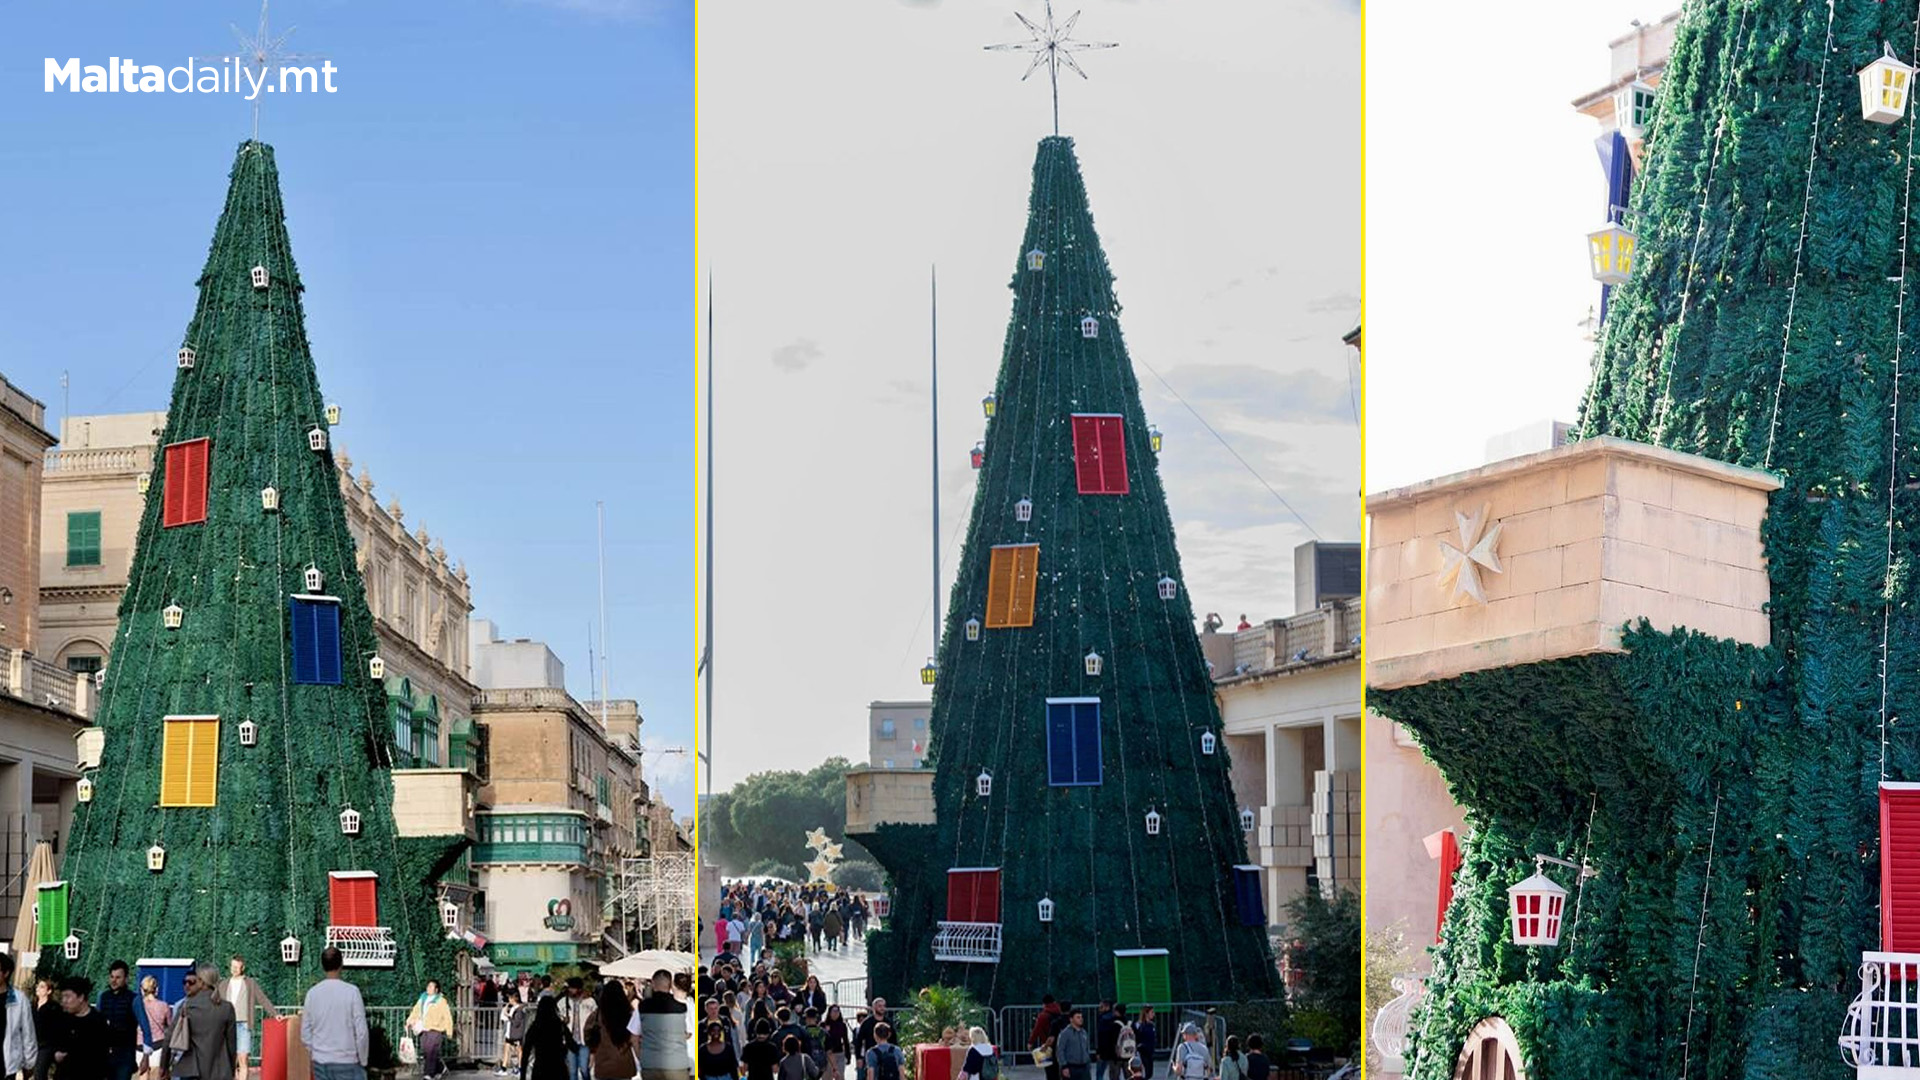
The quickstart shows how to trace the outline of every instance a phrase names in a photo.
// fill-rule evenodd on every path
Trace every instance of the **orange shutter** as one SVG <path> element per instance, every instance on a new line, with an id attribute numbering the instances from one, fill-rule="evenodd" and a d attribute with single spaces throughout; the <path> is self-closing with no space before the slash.
<path id="1" fill-rule="evenodd" d="M 219 722 L 217 717 L 171 717 L 164 720 L 160 806 L 168 807 L 213 806 L 217 801 L 217 777 Z"/>
<path id="2" fill-rule="evenodd" d="M 1034 605 L 1037 580 L 1039 545 L 997 545 L 991 552 L 986 624 L 988 628 L 1015 628 L 1032 626 L 1034 621 Z"/>

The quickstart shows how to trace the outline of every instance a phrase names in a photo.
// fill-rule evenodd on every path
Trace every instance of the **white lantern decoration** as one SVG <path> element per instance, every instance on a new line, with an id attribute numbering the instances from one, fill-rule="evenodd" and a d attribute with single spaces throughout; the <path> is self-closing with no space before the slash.
<path id="1" fill-rule="evenodd" d="M 250 272 L 252 287 L 257 290 L 264 290 L 270 285 L 270 276 L 268 270 L 262 265 L 255 265 Z"/>
<path id="2" fill-rule="evenodd" d="M 308 433 L 309 448 L 316 452 L 324 452 L 327 447 L 327 434 L 323 427 L 316 425 Z"/>
<path id="3" fill-rule="evenodd" d="M 62 955 L 69 961 L 78 959 L 80 954 L 80 940 L 76 934 L 69 933 L 62 946 Z"/>
<path id="4" fill-rule="evenodd" d="M 1165 601 L 1170 601 L 1176 598 L 1178 590 L 1177 582 L 1169 576 L 1163 576 L 1157 584 L 1159 598 Z"/>
<path id="5" fill-rule="evenodd" d="M 179 629 L 183 623 L 184 609 L 176 603 L 171 603 L 162 610 L 163 626 L 168 629 Z"/>
<path id="6" fill-rule="evenodd" d="M 1614 100 L 1616 125 L 1622 136 L 1631 141 L 1643 138 L 1647 126 L 1651 123 L 1655 96 L 1653 87 L 1642 81 L 1634 80 L 1616 92 Z"/>
<path id="7" fill-rule="evenodd" d="M 343 835 L 356 836 L 360 834 L 361 828 L 361 815 L 355 810 L 350 807 L 341 812 L 339 817 L 340 827 Z"/>
<path id="8" fill-rule="evenodd" d="M 317 567 L 311 564 L 304 570 L 303 581 L 306 591 L 310 593 L 319 593 L 324 584 L 324 577 Z"/>
<path id="9" fill-rule="evenodd" d="M 1099 335 L 1099 320 L 1090 315 L 1081 320 L 1081 331 L 1084 339 L 1096 339 Z"/>
<path id="10" fill-rule="evenodd" d="M 104 687 L 105 675 L 106 673 L 104 668 L 93 672 L 93 684 L 96 690 L 100 689 Z"/>
<path id="11" fill-rule="evenodd" d="M 1044 897 L 1037 902 L 1038 920 L 1042 923 L 1052 923 L 1056 904 L 1048 897 Z"/>
<path id="12" fill-rule="evenodd" d="M 147 866 L 150 871 L 157 872 L 164 870 L 166 856 L 166 852 L 163 846 L 157 842 L 147 850 Z"/>
<path id="13" fill-rule="evenodd" d="M 1027 269 L 1032 272 L 1038 272 L 1044 269 L 1046 253 L 1042 250 L 1036 248 L 1026 253 L 1026 261 Z"/>
<path id="14" fill-rule="evenodd" d="M 263 512 L 272 513 L 278 511 L 280 504 L 279 493 L 275 487 L 269 486 L 261 489 L 260 498 Z"/>
<path id="15" fill-rule="evenodd" d="M 1029 522 L 1032 516 L 1033 504 L 1030 499 L 1022 498 L 1016 502 L 1015 507 L 1016 522 Z"/>
<path id="16" fill-rule="evenodd" d="M 376 654 L 369 659 L 368 664 L 369 677 L 376 681 L 384 679 L 385 674 L 385 664 L 383 658 Z"/>
<path id="17" fill-rule="evenodd" d="M 1516 945 L 1541 946 L 1555 946 L 1559 941 L 1566 890 L 1537 870 L 1533 875 L 1508 889 L 1513 939 Z"/>
<path id="18" fill-rule="evenodd" d="M 439 905 L 441 921 L 444 928 L 450 930 L 458 929 L 459 906 L 449 899 L 443 898 Z"/>
<path id="19" fill-rule="evenodd" d="M 195 349 L 190 346 L 182 346 L 177 353 L 177 366 L 181 369 L 190 369 L 194 367 L 197 354 Z"/>
<path id="20" fill-rule="evenodd" d="M 1103 658 L 1093 649 L 1084 658 L 1084 667 L 1087 676 L 1096 677 L 1100 675 L 1103 667 Z"/>
<path id="21" fill-rule="evenodd" d="M 1588 234 L 1591 274 L 1596 281 L 1611 285 L 1624 283 L 1631 277 L 1637 234 L 1620 222 L 1610 222 L 1600 229 Z"/>
<path id="22" fill-rule="evenodd" d="M 967 641 L 976 641 L 980 638 L 981 625 L 980 621 L 976 618 L 969 618 L 964 625 L 965 635 Z"/>
<path id="23" fill-rule="evenodd" d="M 329 426 L 337 426 L 341 422 L 342 412 L 341 406 L 337 404 L 328 404 L 325 408 L 325 418 Z"/>
<path id="24" fill-rule="evenodd" d="M 253 747 L 257 744 L 258 724 L 249 718 L 242 721 L 238 728 L 239 740 L 243 747 Z"/>
<path id="25" fill-rule="evenodd" d="M 1239 818 L 1240 824 L 1243 832 L 1250 832 L 1254 829 L 1256 818 L 1253 810 L 1249 807 L 1243 806 L 1240 811 Z"/>
<path id="26" fill-rule="evenodd" d="M 291 934 L 279 943 L 281 957 L 284 963 L 291 965 L 299 963 L 301 955 L 301 941 Z"/>
<path id="27" fill-rule="evenodd" d="M 90 803 L 94 795 L 94 785 L 90 778 L 82 777 L 76 785 L 76 795 L 79 803 Z"/>
<path id="28" fill-rule="evenodd" d="M 979 797 L 985 798 L 991 796 L 992 784 L 992 777 L 990 772 L 983 770 L 976 779 L 976 791 Z"/>
<path id="29" fill-rule="evenodd" d="M 1206 731 L 1201 734 L 1200 745 L 1202 753 L 1210 756 L 1215 754 L 1217 746 L 1217 737 L 1212 731 Z"/>
<path id="30" fill-rule="evenodd" d="M 1146 835 L 1159 835 L 1162 820 L 1156 809 L 1150 809 L 1145 818 Z"/>
<path id="31" fill-rule="evenodd" d="M 1896 123 L 1905 113 L 1908 93 L 1915 68 L 1904 63 L 1895 56 L 1890 45 L 1883 43 L 1883 55 L 1858 71 L 1863 118 L 1871 122 L 1886 124 Z"/>
<path id="32" fill-rule="evenodd" d="M 144 494 L 150 490 L 151 482 L 151 474 L 142 474 L 137 479 L 136 487 L 139 493 Z"/>

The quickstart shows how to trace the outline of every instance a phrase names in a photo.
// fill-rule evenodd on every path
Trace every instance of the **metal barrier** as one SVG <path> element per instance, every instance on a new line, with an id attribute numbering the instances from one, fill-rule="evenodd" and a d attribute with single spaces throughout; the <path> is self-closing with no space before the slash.
<path id="1" fill-rule="evenodd" d="M 454 1022 L 454 1035 L 442 1051 L 443 1058 L 450 1064 L 455 1061 L 495 1064 L 501 1060 L 504 1031 L 501 1008 L 497 1004 L 485 1006 L 450 1006 Z M 406 1022 L 413 1006 L 369 1006 L 365 1009 L 370 1033 L 383 1032 L 397 1059 L 401 1039 L 407 1035 Z M 264 1010 L 256 1007 L 253 1020 L 257 1046 L 258 1033 L 263 1031 Z M 301 1013 L 299 1006 L 278 1009 L 280 1016 L 291 1017 Z M 419 1071 L 417 1064 L 399 1066 L 403 1074 Z"/>
<path id="2" fill-rule="evenodd" d="M 834 981 L 826 987 L 829 1003 L 840 1005 L 844 1010 L 852 1006 L 865 1006 L 870 1001 L 867 992 L 869 983 L 867 977 L 856 977 Z"/>

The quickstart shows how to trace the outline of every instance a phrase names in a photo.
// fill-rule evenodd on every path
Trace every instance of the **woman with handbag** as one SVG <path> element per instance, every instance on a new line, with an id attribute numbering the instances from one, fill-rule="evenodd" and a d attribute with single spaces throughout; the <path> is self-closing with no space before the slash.
<path id="1" fill-rule="evenodd" d="M 417 1039 L 424 1080 L 438 1080 L 446 1071 L 441 1055 L 444 1042 L 453 1036 L 453 1020 L 450 1006 L 441 994 L 438 980 L 429 979 L 425 990 L 416 1001 L 406 1021 L 407 1031 Z"/>
<path id="2" fill-rule="evenodd" d="M 592 1074 L 597 1080 L 631 1080 L 639 1072 L 636 1054 L 638 1043 L 629 1029 L 633 1012 L 624 989 L 618 980 L 606 980 L 599 987 L 597 1007 L 588 1017 L 584 1029 L 585 1042 L 590 1051 Z"/>
<path id="3" fill-rule="evenodd" d="M 566 1023 L 560 1018 L 555 997 L 547 996 L 539 999 L 533 1020 L 528 1028 L 522 1044 L 520 1080 L 548 1080 L 570 1080 L 570 1058 L 577 1046 Z"/>

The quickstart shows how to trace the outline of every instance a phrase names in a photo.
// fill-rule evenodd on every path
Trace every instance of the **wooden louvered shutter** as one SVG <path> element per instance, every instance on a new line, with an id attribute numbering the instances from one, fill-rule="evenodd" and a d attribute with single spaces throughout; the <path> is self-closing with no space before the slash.
<path id="1" fill-rule="evenodd" d="M 1882 951 L 1908 953 L 1920 952 L 1920 783 L 1882 783 L 1880 787 Z"/>
<path id="2" fill-rule="evenodd" d="M 1000 871 L 995 869 L 980 872 L 975 875 L 974 902 L 975 921 L 987 923 L 997 923 L 1001 921 L 1000 908 Z"/>
<path id="3" fill-rule="evenodd" d="M 160 805 L 167 807 L 212 806 L 217 803 L 217 760 L 219 723 L 217 717 L 176 717 L 164 719 Z"/>
<path id="4" fill-rule="evenodd" d="M 205 522 L 208 513 L 210 457 L 210 442 L 204 438 L 187 444 L 187 479 L 183 510 L 185 523 Z"/>
<path id="5" fill-rule="evenodd" d="M 1261 883 L 1261 868 L 1253 865 L 1242 865 L 1234 867 L 1234 878 L 1236 903 L 1240 924 L 1248 926 L 1267 926 Z"/>
<path id="6" fill-rule="evenodd" d="M 1124 423 L 1120 416 L 1103 416 L 1096 418 L 1099 441 L 1099 456 L 1102 484 L 1101 491 L 1106 494 L 1127 494 L 1130 489 L 1127 472 Z"/>
<path id="7" fill-rule="evenodd" d="M 1080 494 L 1126 494 L 1129 490 L 1126 463 L 1124 418 L 1111 414 L 1073 414 L 1072 421 L 1077 488 Z"/>
<path id="8" fill-rule="evenodd" d="M 363 875 L 347 876 L 336 874 L 329 881 L 330 925 L 339 926 L 369 927 L 377 925 L 377 878 Z"/>
<path id="9" fill-rule="evenodd" d="M 969 871 L 950 871 L 948 875 L 947 921 L 958 922 L 974 922 L 974 873 Z"/>
<path id="10" fill-rule="evenodd" d="M 293 682 L 300 684 L 319 684 L 336 685 L 342 682 L 342 663 L 338 603 L 330 600 L 315 600 L 296 597 L 289 600 L 290 644 Z"/>
<path id="11" fill-rule="evenodd" d="M 171 444 L 166 447 L 164 453 L 163 500 L 163 527 L 172 527 L 206 521 L 208 496 L 210 444 L 208 439 L 202 438 Z"/>
<path id="12" fill-rule="evenodd" d="M 1078 492 L 1082 494 L 1097 494 L 1103 490 L 1103 484 L 1099 450 L 1100 444 L 1097 417 L 1075 414 L 1072 418 L 1072 431 Z"/>
<path id="13" fill-rule="evenodd" d="M 1005 545 L 992 548 L 989 573 L 986 626 L 991 629 L 1028 627 L 1033 625 L 1039 549 L 1038 545 Z"/>

